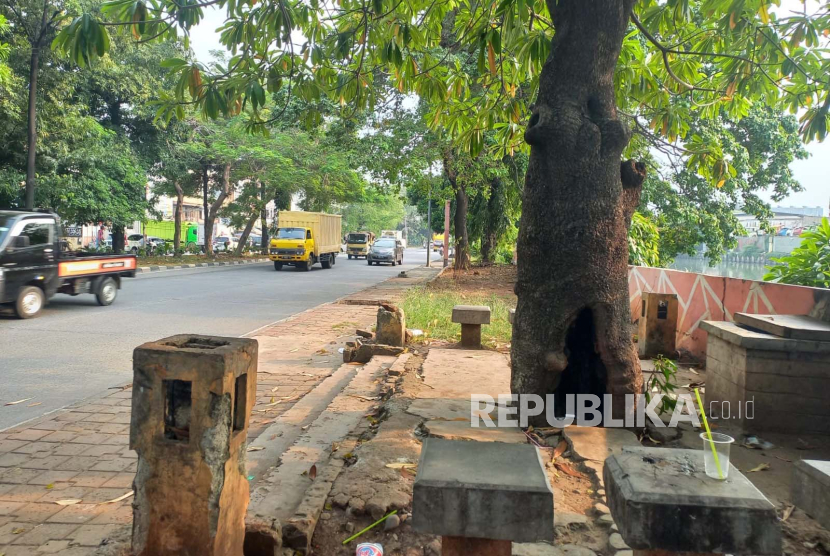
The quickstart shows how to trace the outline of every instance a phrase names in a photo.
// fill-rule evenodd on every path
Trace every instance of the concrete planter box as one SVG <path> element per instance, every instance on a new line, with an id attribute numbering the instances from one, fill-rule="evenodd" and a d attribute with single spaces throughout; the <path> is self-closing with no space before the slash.
<path id="1" fill-rule="evenodd" d="M 745 433 L 772 432 L 830 434 L 830 399 L 826 396 L 830 388 L 830 342 L 789 339 L 742 328 L 734 323 L 705 321 L 700 325 L 708 334 L 707 355 L 706 407 L 712 421 L 739 426 Z"/>

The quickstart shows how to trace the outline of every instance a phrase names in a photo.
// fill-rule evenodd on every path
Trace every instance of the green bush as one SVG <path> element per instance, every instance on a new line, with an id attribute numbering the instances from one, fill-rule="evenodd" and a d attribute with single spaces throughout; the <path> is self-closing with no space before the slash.
<path id="1" fill-rule="evenodd" d="M 768 267 L 768 273 L 764 276 L 764 280 L 788 284 L 826 288 L 830 288 L 830 223 L 827 218 L 823 218 L 821 223 L 815 230 L 802 233 L 802 242 L 790 255 L 774 259 L 775 265 Z"/>

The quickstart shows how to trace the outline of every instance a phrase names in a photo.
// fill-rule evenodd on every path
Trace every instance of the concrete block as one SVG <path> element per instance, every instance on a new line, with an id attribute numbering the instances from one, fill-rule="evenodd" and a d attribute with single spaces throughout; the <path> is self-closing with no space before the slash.
<path id="1" fill-rule="evenodd" d="M 249 488 L 245 466 L 245 450 L 250 413 L 256 397 L 258 343 L 254 340 L 192 335 L 179 335 L 144 344 L 135 349 L 130 438 L 130 447 L 138 453 L 138 468 L 134 481 L 132 553 L 143 556 L 204 555 L 242 556 Z"/>
<path id="2" fill-rule="evenodd" d="M 527 542 L 554 539 L 554 506 L 553 493 L 542 465 L 540 454 L 534 446 L 486 442 L 453 441 L 427 437 L 423 445 L 413 492 L 412 527 L 417 531 L 447 537 L 460 537 Z"/>
<path id="3" fill-rule="evenodd" d="M 606 460 L 604 470 L 608 504 L 624 542 L 635 550 L 662 550 L 672 552 L 749 554 L 757 555 L 780 554 L 782 549 L 781 531 L 773 504 L 735 467 L 731 465 L 728 479 L 722 482 L 705 476 L 702 451 L 661 448 L 627 447 Z"/>
<path id="4" fill-rule="evenodd" d="M 401 309 L 393 305 L 385 304 L 378 307 L 376 332 L 375 339 L 378 344 L 383 344 L 391 346 L 401 346 L 405 345 L 405 333 L 406 329 L 405 320 L 405 315 Z"/>
<path id="5" fill-rule="evenodd" d="M 490 324 L 490 319 L 491 311 L 490 307 L 486 306 L 457 305 L 453 308 L 452 315 L 452 322 L 463 324 Z"/>
<path id="6" fill-rule="evenodd" d="M 825 528 L 830 529 L 830 461 L 808 460 L 800 460 L 794 465 L 793 477 L 791 487 L 791 494 L 792 502 L 821 524 Z"/>
<path id="7" fill-rule="evenodd" d="M 515 319 L 515 309 L 511 308 L 508 312 L 508 319 L 510 324 L 513 324 Z"/>

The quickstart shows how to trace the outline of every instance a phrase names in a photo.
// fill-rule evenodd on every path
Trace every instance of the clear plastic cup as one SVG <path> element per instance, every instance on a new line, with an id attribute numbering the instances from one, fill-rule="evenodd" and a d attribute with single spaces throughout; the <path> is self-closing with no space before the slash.
<path id="1" fill-rule="evenodd" d="M 734 438 L 724 434 L 718 433 L 711 433 L 712 437 L 711 442 L 708 433 L 702 432 L 700 436 L 703 442 L 704 468 L 707 476 L 718 480 L 724 480 L 728 477 L 730 457 L 730 448 L 732 443 L 734 443 Z M 717 462 L 712 448 L 713 443 L 717 454 Z"/>

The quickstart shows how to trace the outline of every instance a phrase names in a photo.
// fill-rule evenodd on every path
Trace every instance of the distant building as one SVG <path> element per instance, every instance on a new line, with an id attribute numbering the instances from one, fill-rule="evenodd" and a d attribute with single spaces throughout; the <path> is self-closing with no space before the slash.
<path id="1" fill-rule="evenodd" d="M 772 216 L 769 220 L 769 226 L 777 232 L 784 230 L 797 230 L 814 225 L 820 222 L 823 214 L 823 207 L 774 207 L 772 210 Z M 766 233 L 761 227 L 761 222 L 755 215 L 746 213 L 741 211 L 736 211 L 734 214 L 739 223 L 743 226 L 749 235 L 762 235 Z"/>
<path id="2" fill-rule="evenodd" d="M 772 212 L 779 212 L 789 214 L 817 217 L 822 217 L 824 211 L 822 207 L 818 206 L 810 207 L 806 206 L 796 207 L 772 207 Z"/>

